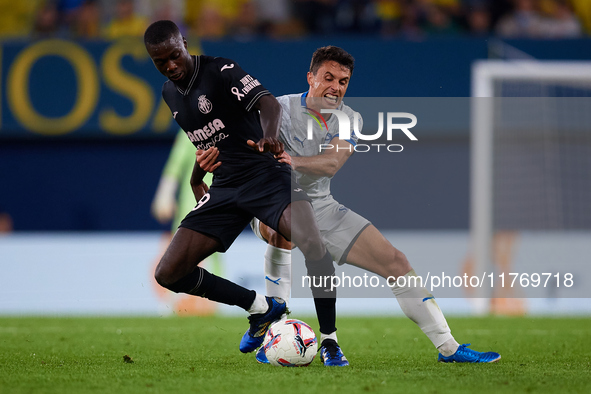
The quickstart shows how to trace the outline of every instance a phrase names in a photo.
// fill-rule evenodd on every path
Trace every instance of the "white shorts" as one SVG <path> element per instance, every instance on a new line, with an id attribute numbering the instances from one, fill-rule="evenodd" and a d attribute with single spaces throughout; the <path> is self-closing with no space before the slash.
<path id="1" fill-rule="evenodd" d="M 312 204 L 321 235 L 328 250 L 337 264 L 341 265 L 345 263 L 349 252 L 363 230 L 371 224 L 368 220 L 338 202 L 331 196 L 326 198 L 313 200 Z M 267 242 L 262 236 L 260 232 L 259 220 L 255 218 L 251 222 L 251 226 L 255 235 L 264 241 Z"/>

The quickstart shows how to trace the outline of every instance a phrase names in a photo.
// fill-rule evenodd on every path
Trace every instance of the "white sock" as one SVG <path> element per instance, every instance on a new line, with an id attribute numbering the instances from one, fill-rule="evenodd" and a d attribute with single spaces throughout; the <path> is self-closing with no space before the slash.
<path id="1" fill-rule="evenodd" d="M 288 302 L 290 296 L 291 282 L 291 251 L 268 245 L 265 255 L 265 265 L 264 269 L 265 275 L 266 291 L 267 295 L 271 297 L 274 296 L 279 297 Z"/>
<path id="2" fill-rule="evenodd" d="M 402 277 L 398 278 L 392 290 L 397 299 L 402 310 L 408 318 L 415 322 L 436 347 L 444 356 L 448 356 L 454 353 L 459 345 L 452 336 L 451 331 L 442 312 L 433 297 L 429 292 L 419 281 L 415 281 L 412 277 L 417 277 L 416 272 L 412 270 Z"/>
<path id="3" fill-rule="evenodd" d="M 250 314 L 257 314 L 266 313 L 269 308 L 269 304 L 267 303 L 266 298 L 265 296 L 257 293 L 254 301 L 250 308 L 246 311 Z"/>
<path id="4" fill-rule="evenodd" d="M 447 341 L 437 348 L 442 355 L 446 357 L 448 357 L 454 354 L 457 350 L 459 346 L 459 343 L 453 338 L 452 338 Z"/>
<path id="5" fill-rule="evenodd" d="M 327 339 L 331 339 L 338 343 L 336 332 L 336 331 L 329 334 L 325 334 L 321 333 L 320 344 L 321 345 L 324 340 Z"/>

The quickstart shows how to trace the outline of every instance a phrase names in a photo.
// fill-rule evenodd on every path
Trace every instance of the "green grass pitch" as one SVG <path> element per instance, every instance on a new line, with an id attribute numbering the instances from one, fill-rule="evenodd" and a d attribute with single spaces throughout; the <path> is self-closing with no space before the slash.
<path id="1" fill-rule="evenodd" d="M 245 318 L 211 317 L 174 317 L 160 318 L 58 318 L 0 317 L 0 393 L 269 393 L 278 394 L 298 392 L 307 393 L 539 393 L 591 393 L 591 318 L 448 318 L 455 337 L 462 342 L 471 342 L 476 350 L 495 350 L 503 355 L 497 364 L 470 365 L 438 363 L 436 351 L 416 326 L 405 318 L 349 317 L 338 318 L 339 340 L 352 366 L 345 368 L 325 368 L 317 357 L 310 367 L 302 368 L 283 368 L 257 364 L 253 354 L 240 354 L 238 344 L 247 324 Z M 317 330 L 316 318 L 302 318 Z"/>

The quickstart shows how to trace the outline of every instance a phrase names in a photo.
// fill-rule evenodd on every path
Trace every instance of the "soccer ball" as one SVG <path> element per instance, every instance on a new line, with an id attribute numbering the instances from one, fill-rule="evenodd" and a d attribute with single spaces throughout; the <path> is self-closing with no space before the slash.
<path id="1" fill-rule="evenodd" d="M 271 365 L 293 367 L 309 365 L 313 360 L 317 352 L 318 346 L 316 335 L 311 327 L 303 321 L 292 319 L 275 322 L 268 330 L 263 345 L 263 349 Z"/>

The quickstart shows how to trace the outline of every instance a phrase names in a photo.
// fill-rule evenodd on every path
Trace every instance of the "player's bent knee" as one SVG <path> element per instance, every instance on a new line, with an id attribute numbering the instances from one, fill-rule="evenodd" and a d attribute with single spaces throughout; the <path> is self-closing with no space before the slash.
<path id="1" fill-rule="evenodd" d="M 289 250 L 293 249 L 293 246 L 291 242 L 287 240 L 282 236 L 280 234 L 269 228 L 269 231 L 267 232 L 268 240 L 268 244 L 281 249 Z"/>
<path id="2" fill-rule="evenodd" d="M 399 265 L 409 265 L 408 259 L 404 253 L 396 249 L 395 250 L 395 259 L 394 259 L 398 266 Z"/>
<path id="3" fill-rule="evenodd" d="M 394 255 L 392 259 L 389 259 L 390 263 L 389 272 L 389 276 L 393 276 L 395 277 L 402 276 L 409 272 L 412 268 L 405 254 L 399 250 L 393 247 L 394 251 Z"/>
<path id="4" fill-rule="evenodd" d="M 161 261 L 156 268 L 154 275 L 156 282 L 161 286 L 170 290 L 172 285 L 180 279 L 179 273 L 174 270 L 170 268 L 161 260 Z"/>
<path id="5" fill-rule="evenodd" d="M 312 258 L 310 259 L 316 260 L 322 258 L 326 252 L 326 249 L 320 237 L 305 236 L 299 239 L 297 243 L 294 242 L 296 245 L 302 252 L 307 259 Z"/>
<path id="6" fill-rule="evenodd" d="M 212 285 L 215 281 L 215 277 L 201 267 L 196 267 L 194 271 L 182 277 L 167 275 L 164 270 L 157 268 L 155 275 L 156 281 L 162 286 L 176 293 L 185 293 L 200 296 L 204 296 L 204 294 Z"/>
<path id="7" fill-rule="evenodd" d="M 156 269 L 154 275 L 154 277 L 157 283 L 161 286 L 168 289 L 169 287 L 174 281 L 171 281 L 170 275 L 166 275 L 166 270 L 162 268 L 163 267 L 159 264 Z"/>

